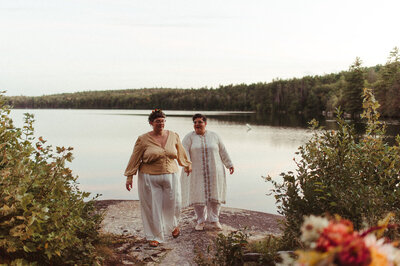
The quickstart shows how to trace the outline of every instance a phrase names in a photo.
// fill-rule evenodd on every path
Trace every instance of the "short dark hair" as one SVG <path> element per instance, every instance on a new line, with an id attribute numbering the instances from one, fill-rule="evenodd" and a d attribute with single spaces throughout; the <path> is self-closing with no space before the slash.
<path id="1" fill-rule="evenodd" d="M 160 118 L 166 118 L 166 116 L 164 112 L 163 113 L 161 109 L 153 109 L 148 118 L 149 123 L 150 122 L 153 122 L 155 119 Z"/>
<path id="2" fill-rule="evenodd" d="M 205 122 L 207 121 L 207 117 L 205 115 L 199 113 L 195 114 L 192 116 L 192 118 L 193 122 L 195 119 L 200 118 Z"/>

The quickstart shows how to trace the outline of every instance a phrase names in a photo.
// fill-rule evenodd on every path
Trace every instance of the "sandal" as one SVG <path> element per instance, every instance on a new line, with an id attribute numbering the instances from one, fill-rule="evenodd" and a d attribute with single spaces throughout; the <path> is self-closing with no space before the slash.
<path id="1" fill-rule="evenodd" d="M 159 243 L 160 242 L 154 240 L 149 242 L 149 246 L 154 247 L 158 247 Z"/>
<path id="2" fill-rule="evenodd" d="M 180 234 L 180 230 L 179 227 L 176 227 L 172 232 L 172 234 L 173 238 L 177 238 Z"/>

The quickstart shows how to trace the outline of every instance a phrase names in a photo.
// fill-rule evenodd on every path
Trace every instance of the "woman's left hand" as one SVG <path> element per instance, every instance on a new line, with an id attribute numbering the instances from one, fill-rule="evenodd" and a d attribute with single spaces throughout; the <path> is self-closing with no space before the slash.
<path id="1" fill-rule="evenodd" d="M 186 174 L 187 172 L 187 176 L 189 176 L 189 175 L 192 171 L 191 167 L 189 168 L 190 167 L 185 167 L 184 170 Z"/>
<path id="2" fill-rule="evenodd" d="M 234 167 L 233 166 L 229 168 L 229 171 L 231 175 L 234 173 Z"/>

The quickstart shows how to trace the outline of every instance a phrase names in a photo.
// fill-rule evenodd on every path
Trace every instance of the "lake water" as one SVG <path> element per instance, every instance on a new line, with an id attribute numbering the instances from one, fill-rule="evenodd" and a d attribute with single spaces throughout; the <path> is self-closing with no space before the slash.
<path id="1" fill-rule="evenodd" d="M 10 112 L 16 126 L 21 127 L 23 122 L 23 113 L 31 113 L 35 115 L 35 135 L 48 140 L 47 144 L 55 146 L 74 146 L 74 160 L 68 166 L 73 170 L 74 174 L 79 176 L 78 181 L 82 190 L 101 195 L 100 199 L 138 199 L 135 181 L 133 191 L 129 192 L 125 189 L 125 178 L 123 174 L 135 142 L 139 135 L 152 130 L 146 119 L 150 111 L 146 110 L 85 110 L 35 109 L 31 110 L 23 109 L 15 109 Z M 235 166 L 235 174 L 227 176 L 228 189 L 226 206 L 272 213 L 277 213 L 274 196 L 266 196 L 271 188 L 270 184 L 265 182 L 262 177 L 269 175 L 278 180 L 280 172 L 293 171 L 296 167 L 293 160 L 297 148 L 308 140 L 311 132 L 302 127 L 293 127 L 258 125 L 249 116 L 242 113 L 212 112 L 202 112 L 208 116 L 208 122 L 207 129 L 218 133 L 221 137 Z M 189 132 L 193 130 L 191 118 L 194 112 L 180 111 L 164 111 L 167 115 L 167 120 L 165 128 L 177 132 L 182 138 Z M 246 124 L 250 124 L 251 130 Z"/>

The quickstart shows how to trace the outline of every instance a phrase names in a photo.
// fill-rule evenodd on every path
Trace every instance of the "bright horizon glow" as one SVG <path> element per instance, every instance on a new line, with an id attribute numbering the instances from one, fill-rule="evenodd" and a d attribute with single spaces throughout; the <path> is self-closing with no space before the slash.
<path id="1" fill-rule="evenodd" d="M 0 6 L 0 90 L 7 90 L 6 95 L 22 95 L 33 96 L 81 91 L 153 88 L 196 88 L 245 83 L 270 82 L 276 78 L 286 79 L 311 75 L 322 75 L 347 70 L 357 57 L 361 58 L 364 67 L 385 64 L 390 52 L 396 46 L 400 46 L 400 36 L 398 32 L 398 13 L 400 2 L 394 0 L 370 1 L 355 0 L 351 1 L 285 0 L 280 1 L 248 0 L 195 1 L 191 0 L 150 0 L 146 1 L 130 0 L 2 0 Z"/>

